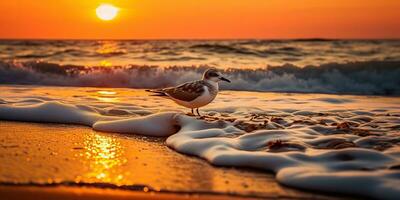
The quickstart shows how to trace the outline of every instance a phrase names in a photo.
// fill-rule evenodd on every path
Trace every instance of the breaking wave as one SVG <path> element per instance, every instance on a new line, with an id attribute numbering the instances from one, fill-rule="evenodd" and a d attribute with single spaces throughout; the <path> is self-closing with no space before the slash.
<path id="1" fill-rule="evenodd" d="M 232 80 L 232 84 L 222 84 L 220 88 L 232 90 L 259 91 L 290 92 L 348 94 L 381 95 L 400 95 L 400 61 L 370 61 L 366 62 L 332 63 L 315 66 L 300 67 L 289 64 L 278 66 L 269 66 L 265 68 L 251 69 L 225 69 L 224 74 Z M 101 67 L 90 67 L 75 65 L 62 65 L 54 63 L 40 62 L 6 62 L 0 61 L 0 84 L 52 85 L 57 86 L 78 86 L 111 87 L 152 88 L 171 86 L 188 81 L 198 79 L 207 66 L 172 66 L 168 67 L 131 65 L 125 66 Z"/>

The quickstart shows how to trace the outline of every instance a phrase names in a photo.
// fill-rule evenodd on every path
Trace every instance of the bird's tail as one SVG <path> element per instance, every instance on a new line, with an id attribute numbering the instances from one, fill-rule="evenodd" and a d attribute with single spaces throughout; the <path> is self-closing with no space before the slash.
<path id="1" fill-rule="evenodd" d="M 144 91 L 154 93 L 149 96 L 159 96 L 164 97 L 162 96 L 167 96 L 164 91 L 163 91 L 159 89 L 151 90 L 148 89 Z"/>

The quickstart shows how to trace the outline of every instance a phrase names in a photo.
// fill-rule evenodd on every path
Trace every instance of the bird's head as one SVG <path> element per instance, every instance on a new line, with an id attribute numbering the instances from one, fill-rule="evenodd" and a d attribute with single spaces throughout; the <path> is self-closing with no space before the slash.
<path id="1" fill-rule="evenodd" d="M 218 70 L 214 68 L 209 68 L 211 69 L 206 70 L 203 75 L 203 80 L 213 81 L 214 82 L 225 81 L 230 83 L 231 81 L 221 75 L 221 74 Z"/>

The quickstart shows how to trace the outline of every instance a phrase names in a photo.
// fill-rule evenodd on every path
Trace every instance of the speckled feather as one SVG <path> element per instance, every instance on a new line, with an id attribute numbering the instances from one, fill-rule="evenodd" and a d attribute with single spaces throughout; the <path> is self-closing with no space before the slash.
<path id="1" fill-rule="evenodd" d="M 184 101 L 191 101 L 197 98 L 202 95 L 205 90 L 204 86 L 208 87 L 209 92 L 213 94 L 217 92 L 215 88 L 209 83 L 206 81 L 202 80 L 198 80 L 198 81 L 191 82 L 182 84 L 176 87 L 166 88 L 160 91 L 171 97 L 177 99 Z"/>

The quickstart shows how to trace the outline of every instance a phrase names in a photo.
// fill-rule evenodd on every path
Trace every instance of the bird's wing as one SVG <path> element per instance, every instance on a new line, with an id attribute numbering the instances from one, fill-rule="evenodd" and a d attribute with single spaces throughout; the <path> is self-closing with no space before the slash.
<path id="1" fill-rule="evenodd" d="M 202 95 L 204 91 L 205 91 L 204 86 L 201 82 L 202 81 L 197 81 L 193 82 L 185 83 L 176 87 L 166 88 L 162 90 L 164 93 L 173 98 L 184 101 L 191 101 Z"/>

